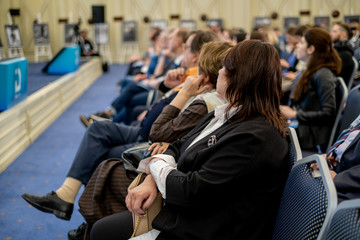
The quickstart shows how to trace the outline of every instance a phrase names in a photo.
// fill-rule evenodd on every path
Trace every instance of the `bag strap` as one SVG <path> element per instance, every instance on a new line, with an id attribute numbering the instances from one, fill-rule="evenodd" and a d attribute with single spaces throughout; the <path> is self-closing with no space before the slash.
<path id="1" fill-rule="evenodd" d="M 129 190 L 139 185 L 142 178 L 143 172 L 141 172 L 141 174 L 140 172 L 136 178 L 133 182 L 135 182 L 135 184 L 132 183 L 129 187 Z M 135 215 L 136 217 L 135 224 L 133 232 L 131 236 L 132 237 L 130 238 L 135 237 L 135 235 L 139 227 L 140 221 L 140 217 L 136 215 Z M 147 213 L 146 211 L 145 216 Z"/>

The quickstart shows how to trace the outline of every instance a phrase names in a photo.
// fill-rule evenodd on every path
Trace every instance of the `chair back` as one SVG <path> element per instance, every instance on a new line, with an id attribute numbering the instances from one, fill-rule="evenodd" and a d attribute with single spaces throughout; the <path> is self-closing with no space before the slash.
<path id="1" fill-rule="evenodd" d="M 296 161 L 302 159 L 302 154 L 300 146 L 295 129 L 291 127 L 288 127 L 286 130 L 287 134 L 288 132 L 289 150 L 290 158 L 289 169 L 289 173 Z"/>
<path id="2" fill-rule="evenodd" d="M 277 240 L 292 240 L 315 239 L 322 236 L 325 230 L 321 227 L 328 225 L 329 217 L 336 207 L 337 203 L 337 199 L 336 190 L 328 168 L 326 160 L 321 156 L 315 154 L 302 159 L 296 162 L 290 173 L 285 186 L 274 230 L 272 239 Z M 313 170 L 311 163 L 315 163 L 319 166 L 319 170 Z"/>
<path id="3" fill-rule="evenodd" d="M 352 87 L 355 76 L 356 73 L 359 66 L 359 64 L 355 57 L 352 57 L 352 59 L 354 63 L 354 67 L 353 72 L 348 83 L 348 89 L 349 91 Z"/>
<path id="4" fill-rule="evenodd" d="M 337 77 L 336 97 L 336 107 L 337 111 L 335 120 L 333 126 L 330 136 L 327 148 L 326 150 L 328 150 L 332 145 L 335 139 L 338 135 L 336 135 L 339 124 L 345 105 L 348 95 L 348 89 L 344 81 L 341 77 Z"/>
<path id="5" fill-rule="evenodd" d="M 360 239 L 360 199 L 355 199 L 353 200 L 347 200 L 340 203 L 336 208 L 332 216 L 331 217 L 329 225 L 324 235 L 323 239 L 330 240 L 336 240 L 340 239 L 347 240 Z"/>
<path id="6" fill-rule="evenodd" d="M 352 122 L 353 122 L 360 113 L 360 84 L 350 90 L 346 103 L 346 106 L 344 110 L 339 128 L 335 136 L 337 137 L 343 130 L 349 127 Z"/>

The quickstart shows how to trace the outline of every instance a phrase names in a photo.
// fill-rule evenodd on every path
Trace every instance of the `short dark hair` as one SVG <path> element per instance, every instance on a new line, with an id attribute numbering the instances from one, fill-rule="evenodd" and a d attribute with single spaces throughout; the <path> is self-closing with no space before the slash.
<path id="1" fill-rule="evenodd" d="M 295 34 L 296 36 L 300 36 L 302 37 L 306 31 L 306 30 L 310 28 L 310 26 L 308 25 L 302 25 L 298 26 L 295 30 Z"/>
<path id="2" fill-rule="evenodd" d="M 345 23 L 341 22 L 336 22 L 335 25 L 338 25 L 341 29 L 347 33 L 348 40 L 349 39 L 351 39 L 353 35 L 352 31 L 349 25 Z"/>
<path id="3" fill-rule="evenodd" d="M 211 41 L 215 41 L 219 40 L 219 37 L 212 31 L 207 30 L 205 31 L 200 30 L 195 32 L 195 35 L 191 43 L 190 50 L 193 53 L 198 52 L 199 54 L 203 45 L 203 44 Z"/>

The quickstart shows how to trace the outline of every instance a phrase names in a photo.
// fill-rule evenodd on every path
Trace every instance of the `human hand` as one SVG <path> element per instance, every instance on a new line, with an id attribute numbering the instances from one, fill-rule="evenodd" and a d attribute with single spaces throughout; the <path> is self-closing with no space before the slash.
<path id="1" fill-rule="evenodd" d="M 328 162 L 334 167 L 336 167 L 338 163 L 335 159 L 335 157 L 332 152 L 331 152 L 327 158 Z M 325 157 L 326 159 L 326 156 Z"/>
<path id="2" fill-rule="evenodd" d="M 130 190 L 127 195 L 125 201 L 127 207 L 129 211 L 141 217 L 145 215 L 146 211 L 153 202 L 155 199 L 157 195 L 157 187 L 156 183 L 151 175 L 147 175 L 142 183 L 136 187 Z"/>
<path id="3" fill-rule="evenodd" d="M 289 72 L 284 74 L 285 79 L 290 80 L 294 80 L 296 78 L 297 74 L 296 72 L 290 72 L 292 71 Z"/>
<path id="4" fill-rule="evenodd" d="M 170 143 L 164 142 L 156 142 L 152 144 L 148 149 L 150 151 L 152 151 L 151 156 L 153 156 L 157 154 L 161 154 L 165 152 L 168 147 Z"/>
<path id="5" fill-rule="evenodd" d="M 148 111 L 146 110 L 144 111 L 137 116 L 137 121 L 141 122 L 145 117 L 145 115 L 146 115 Z"/>
<path id="6" fill-rule="evenodd" d="M 280 63 L 282 67 L 289 68 L 290 66 L 288 62 L 284 59 L 280 59 Z"/>
<path id="7" fill-rule="evenodd" d="M 337 174 L 335 171 L 331 170 L 330 169 L 330 174 L 332 179 L 334 180 L 334 179 Z"/>
<path id="8" fill-rule="evenodd" d="M 297 112 L 288 106 L 283 105 L 279 107 L 281 108 L 280 109 L 283 114 L 284 114 L 287 119 L 292 119 L 296 118 L 296 114 Z"/>
<path id="9" fill-rule="evenodd" d="M 139 82 L 141 80 L 146 79 L 146 74 L 138 74 L 134 76 L 134 82 Z"/>
<path id="10" fill-rule="evenodd" d="M 188 76 L 185 81 L 185 83 L 180 92 L 178 93 L 188 98 L 193 97 L 191 96 L 196 96 L 204 92 L 205 91 L 210 89 L 210 86 L 206 84 L 207 85 L 203 85 L 204 81 L 205 78 L 203 74 L 202 74 L 197 77 Z"/>
<path id="11" fill-rule="evenodd" d="M 173 88 L 179 85 L 182 81 L 186 73 L 186 70 L 183 68 L 176 68 L 178 69 L 169 70 L 166 75 L 164 82 L 164 85 L 169 88 Z"/>
<path id="12" fill-rule="evenodd" d="M 172 57 L 172 51 L 170 49 L 166 48 L 165 50 L 164 48 L 163 55 L 165 57 Z"/>

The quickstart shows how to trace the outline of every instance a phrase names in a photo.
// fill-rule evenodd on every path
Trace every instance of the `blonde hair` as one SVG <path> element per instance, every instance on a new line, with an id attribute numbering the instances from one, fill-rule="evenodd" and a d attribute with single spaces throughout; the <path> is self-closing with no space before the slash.
<path id="1" fill-rule="evenodd" d="M 263 34 L 265 35 L 267 42 L 268 42 L 274 45 L 275 44 L 277 44 L 279 42 L 278 37 L 276 34 L 276 32 L 271 28 L 267 26 L 266 26 L 264 27 L 263 28 Z"/>
<path id="2" fill-rule="evenodd" d="M 199 65 L 198 63 L 199 69 L 199 73 L 209 76 L 209 79 L 212 84 L 216 85 L 216 83 L 218 75 L 218 71 L 221 69 L 222 65 L 222 61 L 233 46 L 235 45 L 229 42 L 212 41 L 207 43 L 206 43 L 202 46 L 199 57 Z"/>

